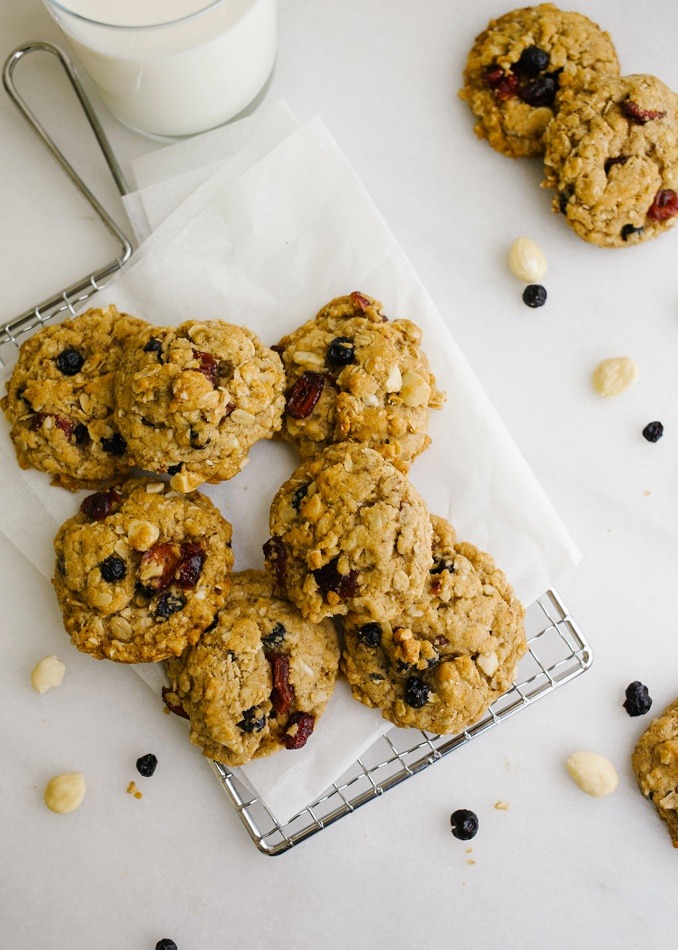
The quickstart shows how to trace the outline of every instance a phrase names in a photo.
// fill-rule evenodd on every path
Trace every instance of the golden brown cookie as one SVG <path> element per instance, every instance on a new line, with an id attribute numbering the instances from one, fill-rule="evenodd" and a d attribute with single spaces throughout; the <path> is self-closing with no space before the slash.
<path id="1" fill-rule="evenodd" d="M 510 157 L 537 156 L 543 153 L 542 136 L 562 101 L 573 91 L 589 85 L 596 77 L 619 75 L 619 66 L 615 50 L 609 35 L 581 13 L 561 11 L 551 3 L 514 10 L 489 23 L 487 28 L 477 37 L 467 59 L 463 87 L 459 94 L 468 104 L 477 120 L 474 130 L 478 137 L 486 139 L 494 149 Z"/>
<path id="2" fill-rule="evenodd" d="M 67 632 L 76 648 L 99 659 L 106 658 L 125 663 L 158 661 L 179 653 L 197 641 L 203 631 L 212 623 L 227 594 L 233 559 L 231 548 L 231 527 L 208 498 L 196 492 L 184 496 L 172 491 L 167 483 L 145 479 L 134 479 L 84 498 L 78 512 L 61 526 L 55 540 L 56 568 L 53 582 Z"/>
<path id="3" fill-rule="evenodd" d="M 653 802 L 659 816 L 666 824 L 674 847 L 678 848 L 678 699 L 676 699 L 654 720 L 638 741 L 632 755 L 632 765 L 641 793 Z"/>

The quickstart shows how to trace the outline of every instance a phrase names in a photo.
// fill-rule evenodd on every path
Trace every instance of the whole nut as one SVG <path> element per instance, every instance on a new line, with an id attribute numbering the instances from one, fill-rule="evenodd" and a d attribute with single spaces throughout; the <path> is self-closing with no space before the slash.
<path id="1" fill-rule="evenodd" d="M 57 687 L 61 685 L 65 671 L 65 665 L 54 655 L 50 655 L 39 661 L 34 668 L 31 675 L 31 685 L 36 692 L 42 694 L 52 687 Z"/>
<path id="2" fill-rule="evenodd" d="M 639 373 L 637 365 L 630 357 L 615 357 L 603 360 L 595 367 L 592 377 L 593 388 L 601 397 L 610 398 L 619 395 L 637 381 Z"/>
<path id="3" fill-rule="evenodd" d="M 508 260 L 510 270 L 518 278 L 528 284 L 537 283 L 541 280 L 547 269 L 546 258 L 538 245 L 528 237 L 519 237 L 513 243 L 509 251 Z"/>
<path id="4" fill-rule="evenodd" d="M 53 813 L 68 813 L 77 809 L 83 801 L 86 789 L 85 779 L 81 773 L 72 772 L 56 775 L 50 780 L 45 788 L 44 797 L 45 804 Z"/>
<path id="5" fill-rule="evenodd" d="M 579 751 L 570 756 L 567 760 L 567 768 L 570 775 L 579 787 L 588 794 L 594 797 L 603 797 L 613 792 L 618 784 L 618 778 L 615 768 L 607 758 L 599 754 L 586 751 Z"/>
<path id="6" fill-rule="evenodd" d="M 158 539 L 160 534 L 160 530 L 158 526 L 144 519 L 132 519 L 127 529 L 127 535 L 130 546 L 135 550 L 143 552 L 148 550 Z"/>

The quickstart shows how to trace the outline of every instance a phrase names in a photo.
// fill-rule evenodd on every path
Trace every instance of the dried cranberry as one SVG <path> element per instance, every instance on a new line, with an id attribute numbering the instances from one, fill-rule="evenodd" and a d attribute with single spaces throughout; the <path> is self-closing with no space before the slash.
<path id="1" fill-rule="evenodd" d="M 103 579 L 107 582 L 112 583 L 122 580 L 127 576 L 127 568 L 124 560 L 120 557 L 116 555 L 110 555 L 99 564 L 99 568 Z"/>
<path id="2" fill-rule="evenodd" d="M 650 121 L 656 120 L 664 117 L 667 112 L 660 110 L 650 110 L 644 109 L 630 99 L 626 99 L 621 102 L 620 107 L 625 116 L 630 119 L 636 124 L 643 125 Z"/>
<path id="3" fill-rule="evenodd" d="M 86 497 L 82 502 L 80 508 L 82 512 L 93 520 L 98 521 L 102 520 L 108 516 L 120 504 L 122 497 L 118 491 L 112 489 L 110 490 L 96 493 Z"/>
<path id="4" fill-rule="evenodd" d="M 647 213 L 648 218 L 653 221 L 660 222 L 669 219 L 678 213 L 678 196 L 674 190 L 670 189 L 664 189 L 658 191 L 650 208 Z"/>
<path id="5" fill-rule="evenodd" d="M 266 564 L 279 586 L 284 587 L 285 585 L 287 573 L 287 551 L 283 542 L 279 537 L 272 537 L 262 546 Z"/>
<path id="6" fill-rule="evenodd" d="M 375 622 L 370 622 L 359 627 L 356 632 L 357 637 L 360 642 L 366 646 L 371 647 L 375 647 L 380 646 L 382 634 L 382 629 L 380 624 Z"/>
<path id="7" fill-rule="evenodd" d="M 193 358 L 199 363 L 197 371 L 201 373 L 211 382 L 212 386 L 216 386 L 218 379 L 219 364 L 217 359 L 209 353 L 193 349 Z"/>
<path id="8" fill-rule="evenodd" d="M 173 614 L 181 610 L 186 604 L 186 598 L 180 594 L 175 594 L 170 591 L 165 591 L 159 595 L 155 606 L 154 615 L 157 619 L 165 620 Z"/>
<path id="9" fill-rule="evenodd" d="M 263 712 L 257 717 L 258 710 L 255 706 L 243 711 L 241 720 L 236 723 L 236 726 L 244 732 L 248 733 L 261 732 L 266 724 L 266 717 Z"/>
<path id="10" fill-rule="evenodd" d="M 548 67 L 550 60 L 549 54 L 544 50 L 535 45 L 531 45 L 523 50 L 518 60 L 511 69 L 523 75 L 530 76 L 536 76 Z"/>
<path id="11" fill-rule="evenodd" d="M 67 376 L 73 376 L 79 373 L 85 361 L 83 356 L 76 349 L 68 348 L 62 351 L 56 358 L 56 364 L 61 373 Z"/>
<path id="12" fill-rule="evenodd" d="M 429 700 L 431 691 L 426 683 L 420 677 L 412 676 L 406 681 L 405 685 L 404 696 L 405 702 L 413 708 L 421 708 L 427 704 Z"/>
<path id="13" fill-rule="evenodd" d="M 148 565 L 152 564 L 161 569 L 155 570 L 153 575 L 145 582 L 147 587 L 154 591 L 162 590 L 170 584 L 181 561 L 181 551 L 177 544 L 170 542 L 157 542 L 142 555 L 140 562 L 140 571 Z"/>
<path id="14" fill-rule="evenodd" d="M 654 421 L 647 424 L 642 431 L 642 434 L 645 439 L 650 442 L 655 443 L 663 436 L 664 430 L 663 424 L 659 421 Z"/>
<path id="15" fill-rule="evenodd" d="M 501 67 L 497 66 L 486 70 L 484 76 L 485 82 L 493 89 L 495 97 L 499 101 L 505 101 L 514 98 L 518 95 L 519 87 L 519 80 L 517 75 L 513 72 L 505 73 Z"/>
<path id="16" fill-rule="evenodd" d="M 68 420 L 53 413 L 38 412 L 33 415 L 31 419 L 30 426 L 31 430 L 35 431 L 41 428 L 44 422 L 47 418 L 53 419 L 53 425 L 65 434 L 67 438 L 70 438 L 75 428 L 75 423 Z"/>
<path id="17" fill-rule="evenodd" d="M 313 731 L 315 720 L 314 716 L 308 713 L 302 712 L 296 712 L 290 718 L 286 727 L 284 739 L 283 739 L 285 747 L 292 750 L 302 748 L 306 743 Z"/>
<path id="18" fill-rule="evenodd" d="M 119 433 L 115 433 L 111 438 L 102 438 L 101 443 L 102 449 L 108 454 L 117 457 L 122 456 L 128 447 L 124 439 Z"/>
<path id="19" fill-rule="evenodd" d="M 336 557 L 322 567 L 313 571 L 313 575 L 319 588 L 325 595 L 330 592 L 334 592 L 343 600 L 354 596 L 357 588 L 358 572 L 350 569 L 347 574 L 340 574 L 338 570 L 338 557 Z"/>
<path id="20" fill-rule="evenodd" d="M 266 657 L 271 667 L 272 681 L 272 689 L 270 697 L 272 708 L 278 713 L 284 713 L 288 712 L 294 698 L 294 688 L 289 682 L 289 673 L 290 665 L 288 656 L 274 651 L 266 652 Z"/>
<path id="21" fill-rule="evenodd" d="M 333 365 L 342 366 L 355 362 L 355 357 L 353 341 L 347 337 L 336 337 L 330 343 L 327 349 L 326 356 L 327 360 Z"/>
<path id="22" fill-rule="evenodd" d="M 622 238 L 625 242 L 632 236 L 635 234 L 640 234 L 644 231 L 644 227 L 635 227 L 631 224 L 627 224 L 622 227 L 620 234 Z"/>
<path id="23" fill-rule="evenodd" d="M 175 583 L 182 589 L 189 589 L 195 586 L 201 574 L 206 557 L 206 554 L 202 546 L 199 542 L 185 542 L 181 544 L 180 553 L 180 561 L 174 576 Z"/>
<path id="24" fill-rule="evenodd" d="M 158 762 L 157 758 L 154 754 L 150 753 L 141 757 L 136 760 L 136 768 L 140 775 L 147 777 L 151 777 L 154 773 Z"/>
<path id="25" fill-rule="evenodd" d="M 553 104 L 558 85 L 556 77 L 552 74 L 545 74 L 529 81 L 520 89 L 519 94 L 520 98 L 527 104 L 533 107 L 538 107 L 549 106 Z"/>
<path id="26" fill-rule="evenodd" d="M 352 302 L 359 309 L 364 311 L 372 306 L 370 299 L 365 295 L 358 291 L 354 291 L 349 295 Z"/>
<path id="27" fill-rule="evenodd" d="M 181 705 L 177 705 L 169 701 L 167 697 L 172 691 L 171 687 L 162 687 L 161 694 L 164 704 L 171 712 L 180 717 L 186 719 L 190 719 L 188 714 Z"/>
<path id="28" fill-rule="evenodd" d="M 323 390 L 325 380 L 323 375 L 313 371 L 304 371 L 288 391 L 286 398 L 286 410 L 294 419 L 305 419 L 310 415 L 318 401 Z"/>
<path id="29" fill-rule="evenodd" d="M 633 681 L 625 690 L 625 699 L 623 706 L 626 710 L 629 716 L 634 717 L 646 714 L 652 706 L 652 700 L 649 695 L 648 688 L 639 681 Z"/>
<path id="30" fill-rule="evenodd" d="M 466 809 L 458 809 L 450 815 L 451 830 L 453 835 L 460 840 L 470 840 L 477 834 L 479 826 L 478 817 L 474 812 Z"/>
<path id="31" fill-rule="evenodd" d="M 281 644 L 285 640 L 286 629 L 282 623 L 276 622 L 270 634 L 267 635 L 262 638 L 262 642 L 265 648 L 270 649 Z"/>

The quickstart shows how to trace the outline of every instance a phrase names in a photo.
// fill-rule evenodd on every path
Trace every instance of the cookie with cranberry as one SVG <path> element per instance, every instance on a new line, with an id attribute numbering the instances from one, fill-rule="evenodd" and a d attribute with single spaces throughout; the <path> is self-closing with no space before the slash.
<path id="1" fill-rule="evenodd" d="M 603 247 L 623 247 L 653 238 L 675 225 L 678 220 L 678 96 L 660 80 L 651 75 L 632 75 L 619 78 L 612 77 L 602 80 L 565 103 L 545 134 L 545 187 L 554 188 L 553 210 L 561 214 L 578 236 L 591 243 Z"/>
<path id="2" fill-rule="evenodd" d="M 234 767 L 284 749 L 300 749 L 306 744 L 333 691 L 338 670 L 339 654 L 337 635 L 332 621 L 325 620 L 316 625 L 305 619 L 294 606 L 276 596 L 273 583 L 265 572 L 250 570 L 232 575 L 231 590 L 214 626 L 180 657 L 168 660 L 166 665 L 171 686 L 164 696 L 170 708 L 182 708 L 191 720 L 191 739 L 210 758 Z"/>
<path id="3" fill-rule="evenodd" d="M 510 157 L 537 156 L 543 153 L 543 134 L 560 105 L 572 92 L 586 86 L 597 77 L 619 75 L 619 64 L 610 36 L 582 14 L 560 10 L 551 3 L 514 10 L 489 23 L 487 27 L 476 39 L 468 57 L 464 73 L 464 85 L 459 94 L 468 104 L 476 119 L 474 130 L 479 138 L 486 139 L 494 149 Z"/>
<path id="4" fill-rule="evenodd" d="M 167 483 L 141 479 L 134 479 L 84 498 L 78 513 L 66 521 L 55 538 L 56 568 L 53 583 L 67 632 L 76 648 L 93 656 L 128 663 L 158 661 L 180 653 L 195 642 L 212 623 L 227 594 L 233 559 L 231 548 L 231 527 L 209 499 L 197 492 L 182 496 L 171 490 Z"/>
<path id="5" fill-rule="evenodd" d="M 366 705 L 382 709 L 382 716 L 400 727 L 413 727 L 437 734 L 456 734 L 478 720 L 495 700 L 511 687 L 518 662 L 527 649 L 523 620 L 524 611 L 504 575 L 490 556 L 467 542 L 457 542 L 453 527 L 442 518 L 433 517 L 433 561 L 423 594 L 415 603 L 388 622 L 376 622 L 351 611 L 344 623 L 345 643 L 342 664 L 355 698 Z"/>
<path id="6" fill-rule="evenodd" d="M 639 739 L 632 754 L 632 767 L 637 779 L 639 788 L 642 794 L 653 803 L 659 816 L 666 824 L 674 847 L 678 848 L 678 699 L 673 702 L 655 719 Z"/>
<path id="7" fill-rule="evenodd" d="M 412 604 L 422 592 L 431 563 L 431 525 L 425 504 L 411 483 L 375 450 L 357 443 L 340 443 L 330 446 L 313 459 L 302 464 L 276 494 L 271 507 L 269 524 L 272 537 L 264 545 L 266 566 L 282 594 L 299 608 L 303 615 L 314 622 L 354 610 L 378 620 L 388 620 Z"/>
<path id="8" fill-rule="evenodd" d="M 120 434 L 115 413 L 114 392 L 114 376 L 119 364 L 124 344 L 148 324 L 111 306 L 101 309 L 93 309 L 62 323 L 43 326 L 23 343 L 1 406 L 11 426 L 10 433 L 20 467 L 34 468 L 52 475 L 52 483 L 71 489 L 96 487 L 104 480 L 127 473 L 132 466 L 125 441 Z"/>
<path id="9" fill-rule="evenodd" d="M 214 319 L 206 322 L 188 321 L 176 327 L 151 327 L 130 343 L 116 378 L 116 395 L 120 429 L 137 464 L 146 471 L 170 474 L 172 487 L 183 492 L 192 490 L 204 482 L 217 483 L 231 478 L 247 465 L 249 448 L 257 441 L 270 438 L 280 428 L 284 401 L 284 375 L 279 356 L 263 344 L 253 331 Z"/>
<path id="10" fill-rule="evenodd" d="M 389 461 L 406 473 L 410 462 L 431 443 L 427 434 L 429 409 L 441 407 L 444 398 L 437 388 L 421 345 L 422 331 L 413 322 L 403 319 L 388 321 L 379 302 L 357 291 L 331 301 L 311 320 L 281 340 L 276 348 L 282 357 L 287 381 L 286 405 L 282 433 L 283 437 L 295 445 L 302 459 L 310 458 L 332 443 L 344 441 L 362 442 L 377 450 Z"/>

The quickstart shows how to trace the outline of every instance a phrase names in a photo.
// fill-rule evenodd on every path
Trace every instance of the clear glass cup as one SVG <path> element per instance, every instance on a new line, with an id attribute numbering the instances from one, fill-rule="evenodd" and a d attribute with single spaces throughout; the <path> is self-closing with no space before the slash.
<path id="1" fill-rule="evenodd" d="M 84 0 L 43 0 L 112 113 L 131 129 L 154 136 L 183 137 L 213 128 L 242 112 L 259 94 L 273 69 L 277 42 L 277 0 Z"/>

